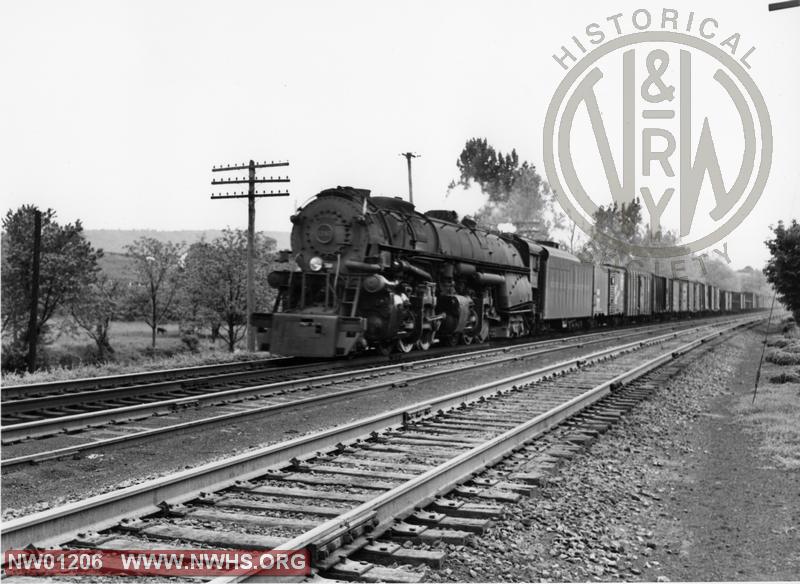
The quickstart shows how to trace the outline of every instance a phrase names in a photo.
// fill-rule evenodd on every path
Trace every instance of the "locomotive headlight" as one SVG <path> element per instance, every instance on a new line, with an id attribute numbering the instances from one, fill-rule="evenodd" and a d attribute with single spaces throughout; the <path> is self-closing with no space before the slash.
<path id="1" fill-rule="evenodd" d="M 308 265 L 310 270 L 316 272 L 320 271 L 323 266 L 323 259 L 317 256 L 313 256 L 309 261 Z"/>

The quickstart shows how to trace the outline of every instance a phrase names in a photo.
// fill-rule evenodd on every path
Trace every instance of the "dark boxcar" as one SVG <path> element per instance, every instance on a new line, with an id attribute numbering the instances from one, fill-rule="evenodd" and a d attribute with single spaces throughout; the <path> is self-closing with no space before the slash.
<path id="1" fill-rule="evenodd" d="M 742 308 L 746 310 L 751 310 L 755 307 L 754 298 L 755 294 L 751 292 L 743 292 L 742 295 L 742 304 L 743 304 Z"/>
<path id="2" fill-rule="evenodd" d="M 742 305 L 741 296 L 742 296 L 740 292 L 732 292 L 731 295 L 732 300 L 731 305 L 731 311 L 738 312 L 742 310 Z"/>
<path id="3" fill-rule="evenodd" d="M 652 285 L 653 297 L 652 310 L 653 314 L 662 314 L 669 311 L 668 295 L 669 296 L 668 280 L 666 277 L 652 275 Z"/>
<path id="4" fill-rule="evenodd" d="M 544 245 L 542 249 L 544 284 L 541 291 L 543 297 L 541 318 L 545 320 L 562 319 L 566 320 L 588 318 L 592 316 L 593 295 L 593 264 L 583 263 L 574 256 L 564 251 Z"/>
<path id="5" fill-rule="evenodd" d="M 594 266 L 594 287 L 593 310 L 593 315 L 598 316 L 607 316 L 609 305 L 609 276 L 608 269 L 604 266 Z"/>
<path id="6" fill-rule="evenodd" d="M 630 269 L 626 269 L 626 289 L 625 294 L 626 298 L 625 311 L 625 315 L 629 317 L 644 316 L 652 314 L 651 298 L 652 294 L 652 275 L 648 272 Z"/>

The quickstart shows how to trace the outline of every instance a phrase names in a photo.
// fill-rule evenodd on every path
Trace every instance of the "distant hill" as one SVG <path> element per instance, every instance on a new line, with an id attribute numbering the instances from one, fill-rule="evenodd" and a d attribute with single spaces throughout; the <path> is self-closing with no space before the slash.
<path id="1" fill-rule="evenodd" d="M 153 238 L 162 241 L 183 242 L 190 244 L 200 240 L 204 236 L 208 241 L 220 236 L 223 232 L 219 230 L 184 230 L 170 231 L 148 230 L 127 230 L 99 229 L 95 230 L 87 229 L 83 233 L 93 247 L 103 249 L 106 253 L 125 254 L 125 246 L 144 236 Z M 285 249 L 290 247 L 290 232 L 264 231 L 266 235 L 275 239 L 277 244 L 277 249 Z"/>

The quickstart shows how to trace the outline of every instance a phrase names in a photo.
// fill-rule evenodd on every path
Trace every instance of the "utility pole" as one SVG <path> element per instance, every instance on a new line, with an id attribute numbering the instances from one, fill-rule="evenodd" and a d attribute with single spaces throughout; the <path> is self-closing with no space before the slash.
<path id="1" fill-rule="evenodd" d="M 289 162 L 268 162 L 257 163 L 250 159 L 248 164 L 221 166 L 212 168 L 212 172 L 248 170 L 248 178 L 235 178 L 212 180 L 211 185 L 225 185 L 248 184 L 248 193 L 239 193 L 235 192 L 216 195 L 212 194 L 211 199 L 225 199 L 248 198 L 247 268 L 247 288 L 246 292 L 247 316 L 246 332 L 247 350 L 252 353 L 255 349 L 255 336 L 253 328 L 250 324 L 250 316 L 255 310 L 255 272 L 254 266 L 255 244 L 255 198 L 267 197 L 290 196 L 288 191 L 257 192 L 255 187 L 257 183 L 286 183 L 290 182 L 289 176 L 283 177 L 256 178 L 256 169 L 262 168 L 288 166 Z"/>
<path id="2" fill-rule="evenodd" d="M 408 175 L 408 184 L 409 202 L 413 203 L 412 173 L 411 172 L 411 159 L 420 157 L 422 156 L 411 152 L 400 153 L 401 156 L 405 157 L 407 161 Z"/>
<path id="3" fill-rule="evenodd" d="M 27 366 L 30 373 L 35 372 L 36 358 L 36 353 L 38 341 L 38 305 L 40 270 L 40 260 L 42 221 L 42 213 L 37 208 L 34 212 L 33 250 L 32 265 L 31 298 L 31 302 L 28 332 L 28 343 Z"/>

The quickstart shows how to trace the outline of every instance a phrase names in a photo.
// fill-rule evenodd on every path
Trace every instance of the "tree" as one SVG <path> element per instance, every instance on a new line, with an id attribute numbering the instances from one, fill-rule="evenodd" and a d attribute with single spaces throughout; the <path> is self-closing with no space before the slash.
<path id="1" fill-rule="evenodd" d="M 471 138 L 466 143 L 456 163 L 460 174 L 458 182 L 451 183 L 451 189 L 458 185 L 467 188 L 475 182 L 488 197 L 488 201 L 476 214 L 475 218 L 484 226 L 495 229 L 504 224 L 510 224 L 516 232 L 534 239 L 547 239 L 551 230 L 560 224 L 562 216 L 554 211 L 554 196 L 547 182 L 543 180 L 534 166 L 525 161 L 521 163 L 515 150 L 505 155 L 491 147 L 485 138 Z"/>
<path id="2" fill-rule="evenodd" d="M 126 246 L 127 253 L 134 261 L 137 279 L 128 301 L 128 308 L 130 313 L 143 319 L 152 330 L 152 349 L 156 346 L 157 329 L 170 315 L 175 305 L 181 276 L 181 259 L 185 247 L 184 243 L 162 242 L 150 237 L 141 237 L 132 244 Z"/>
<path id="3" fill-rule="evenodd" d="M 189 304 L 187 314 L 192 314 L 195 319 L 206 322 L 214 330 L 221 331 L 229 350 L 233 353 L 238 342 L 245 336 L 248 319 L 246 301 L 247 267 L 247 235 L 245 231 L 225 229 L 222 236 L 211 242 L 201 241 L 190 246 L 185 260 L 185 275 L 186 283 L 184 297 Z M 255 289 L 257 306 L 267 307 L 271 299 L 274 299 L 274 292 L 267 282 L 267 277 L 270 267 L 268 256 L 275 247 L 275 240 L 257 232 L 255 246 L 256 256 L 255 260 L 256 268 Z"/>
<path id="4" fill-rule="evenodd" d="M 515 150 L 504 156 L 501 152 L 497 152 L 488 142 L 486 138 L 473 138 L 467 141 L 456 163 L 460 173 L 458 184 L 467 188 L 472 180 L 479 185 L 483 191 L 489 195 L 490 201 L 499 202 L 507 200 L 513 185 L 520 172 L 519 158 Z M 451 187 L 455 186 L 454 182 Z"/>
<path id="5" fill-rule="evenodd" d="M 100 274 L 95 281 L 88 284 L 85 289 L 69 303 L 69 312 L 73 323 L 87 334 L 96 344 L 98 351 L 98 358 L 103 361 L 109 356 L 114 354 L 114 350 L 109 341 L 109 333 L 111 322 L 120 309 L 120 303 L 122 295 L 122 287 L 120 283 L 110 278 L 105 274 Z"/>
<path id="6" fill-rule="evenodd" d="M 773 230 L 775 237 L 765 242 L 770 252 L 771 256 L 763 271 L 769 282 L 773 285 L 779 296 L 779 300 L 793 312 L 796 321 L 800 322 L 800 224 L 794 219 L 788 229 L 781 220 Z"/>
<path id="7" fill-rule="evenodd" d="M 584 247 L 581 254 L 585 259 L 599 263 L 614 263 L 618 265 L 625 265 L 631 257 L 628 245 L 642 243 L 641 228 L 642 215 L 640 201 L 636 199 L 629 204 L 623 203 L 619 205 L 615 202 L 607 207 L 600 206 L 594 214 L 593 235 Z"/>
<path id="8" fill-rule="evenodd" d="M 52 209 L 42 212 L 42 232 L 40 254 L 40 269 L 37 320 L 32 334 L 37 345 L 43 342 L 49 329 L 49 322 L 56 312 L 93 280 L 98 270 L 97 261 L 102 255 L 102 250 L 95 250 L 83 236 L 83 228 L 79 219 L 73 224 L 59 225 L 56 221 L 56 212 Z M 28 334 L 28 320 L 32 303 L 32 277 L 34 216 L 37 209 L 34 205 L 25 205 L 14 211 L 8 211 L 3 219 L 2 250 L 2 335 L 10 341 L 4 352 L 4 363 L 12 361 L 23 351 Z"/>

